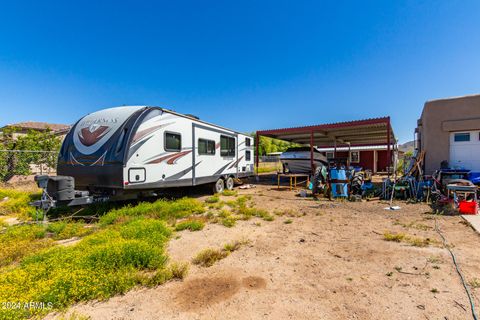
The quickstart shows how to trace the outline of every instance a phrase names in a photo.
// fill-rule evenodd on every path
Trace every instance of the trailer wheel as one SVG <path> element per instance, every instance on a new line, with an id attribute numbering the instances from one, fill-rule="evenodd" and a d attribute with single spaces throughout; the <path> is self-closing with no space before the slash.
<path id="1" fill-rule="evenodd" d="M 234 186 L 234 179 L 232 177 L 228 177 L 226 180 L 225 185 L 226 189 L 229 190 L 233 190 Z"/>
<path id="2" fill-rule="evenodd" d="M 225 183 L 223 179 L 221 178 L 219 178 L 213 186 L 213 189 L 214 193 L 222 193 L 224 191 L 225 187 Z"/>

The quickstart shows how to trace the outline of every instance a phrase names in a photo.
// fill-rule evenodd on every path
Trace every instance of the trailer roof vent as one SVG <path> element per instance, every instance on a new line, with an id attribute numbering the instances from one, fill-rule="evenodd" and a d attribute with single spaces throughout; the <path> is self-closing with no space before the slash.
<path id="1" fill-rule="evenodd" d="M 197 116 L 190 114 L 184 114 L 188 117 L 193 118 L 197 120 L 199 120 L 201 119 Z"/>

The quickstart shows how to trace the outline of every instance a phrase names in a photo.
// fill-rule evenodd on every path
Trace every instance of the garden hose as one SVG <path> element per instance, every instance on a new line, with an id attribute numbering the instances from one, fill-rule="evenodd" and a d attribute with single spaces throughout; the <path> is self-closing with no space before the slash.
<path id="1" fill-rule="evenodd" d="M 435 229 L 437 233 L 441 236 L 443 243 L 444 247 L 448 250 L 451 256 L 457 272 L 462 282 L 462 284 L 467 294 L 469 301 L 472 314 L 474 320 L 478 320 L 476 313 L 472 296 L 464 278 L 461 272 L 457 263 L 456 257 L 450 248 L 447 246 L 445 237 L 443 235 L 440 231 L 438 227 L 438 223 L 436 217 L 435 219 Z"/>

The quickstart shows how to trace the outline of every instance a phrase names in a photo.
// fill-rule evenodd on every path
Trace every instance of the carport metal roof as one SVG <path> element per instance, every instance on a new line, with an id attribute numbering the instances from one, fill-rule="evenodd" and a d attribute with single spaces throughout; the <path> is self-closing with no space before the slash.
<path id="1" fill-rule="evenodd" d="M 300 144 L 308 144 L 310 147 L 310 159 L 312 172 L 314 171 L 313 152 L 314 146 L 319 147 L 334 147 L 336 152 L 338 146 L 348 146 L 349 148 L 353 146 L 362 146 L 383 145 L 387 145 L 387 157 L 390 167 L 392 162 L 391 155 L 391 149 L 393 144 L 395 144 L 395 137 L 391 126 L 390 117 L 382 117 L 362 120 L 297 127 L 267 130 L 261 130 L 256 132 L 256 142 L 260 136 L 270 137 Z M 256 163 L 257 169 L 259 162 L 259 143 L 256 143 Z"/>
<path id="2" fill-rule="evenodd" d="M 390 121 L 390 117 L 385 117 L 381 118 L 376 118 L 353 121 L 297 127 L 256 131 L 258 136 L 264 136 L 283 140 L 300 144 L 309 144 L 320 147 L 330 147 L 344 145 L 356 146 L 379 145 L 391 145 L 395 143 L 395 138 Z"/>

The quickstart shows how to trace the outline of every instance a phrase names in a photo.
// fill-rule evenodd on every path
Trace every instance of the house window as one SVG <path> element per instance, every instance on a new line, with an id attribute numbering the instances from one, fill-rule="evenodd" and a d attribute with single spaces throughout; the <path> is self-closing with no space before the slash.
<path id="1" fill-rule="evenodd" d="M 455 133 L 454 136 L 454 141 L 457 142 L 466 142 L 470 141 L 470 133 L 466 132 L 468 133 Z"/>
<path id="2" fill-rule="evenodd" d="M 211 140 L 202 139 L 198 139 L 198 151 L 199 155 L 214 155 L 215 153 L 215 141 Z"/>
<path id="3" fill-rule="evenodd" d="M 235 138 L 230 137 L 221 135 L 223 136 L 220 137 L 221 147 L 220 145 L 221 156 L 224 157 L 234 157 L 235 155 Z"/>
<path id="4" fill-rule="evenodd" d="M 245 154 L 245 160 L 247 161 L 251 161 L 251 151 L 247 150 Z"/>
<path id="5" fill-rule="evenodd" d="M 351 155 L 351 162 L 354 163 L 359 163 L 360 161 L 360 152 L 358 151 L 354 151 L 350 153 Z"/>
<path id="6" fill-rule="evenodd" d="M 245 138 L 245 144 L 247 147 L 251 146 L 251 139 L 249 138 Z"/>
<path id="7" fill-rule="evenodd" d="M 333 159 L 334 157 L 334 152 L 326 152 L 326 158 L 329 159 Z"/>
<path id="8" fill-rule="evenodd" d="M 181 149 L 181 135 L 178 133 L 169 132 L 165 132 L 164 141 L 164 147 L 166 151 L 180 151 Z"/>

